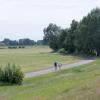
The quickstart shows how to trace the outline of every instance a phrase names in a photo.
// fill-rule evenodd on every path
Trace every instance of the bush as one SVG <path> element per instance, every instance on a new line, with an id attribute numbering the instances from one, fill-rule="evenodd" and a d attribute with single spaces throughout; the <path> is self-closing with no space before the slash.
<path id="1" fill-rule="evenodd" d="M 12 49 L 17 49 L 17 46 L 10 46 L 7 48 Z"/>
<path id="2" fill-rule="evenodd" d="M 66 54 L 68 52 L 63 48 L 61 49 L 60 50 L 59 48 L 58 53 Z"/>
<path id="3" fill-rule="evenodd" d="M 20 68 L 20 67 L 13 65 L 8 64 L 6 67 L 2 68 L 0 68 L 0 82 L 4 83 L 15 84 L 20 84 L 18 85 L 22 84 L 22 83 L 24 76 Z"/>
<path id="4" fill-rule="evenodd" d="M 19 46 L 19 48 L 25 48 L 25 46 Z"/>

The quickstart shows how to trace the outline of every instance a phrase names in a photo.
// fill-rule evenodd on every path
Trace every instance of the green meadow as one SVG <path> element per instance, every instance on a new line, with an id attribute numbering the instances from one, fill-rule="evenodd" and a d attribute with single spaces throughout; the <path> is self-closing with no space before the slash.
<path id="1" fill-rule="evenodd" d="M 65 70 L 64 70 L 54 73 L 49 74 L 34 78 L 24 79 L 23 84 L 20 86 L 10 86 L 2 85 L 1 83 L 0 90 L 0 100 L 100 100 L 100 59 L 97 59 L 96 61 L 90 64 L 83 65 L 78 67 Z"/>
<path id="2" fill-rule="evenodd" d="M 82 58 L 74 56 L 66 55 L 68 56 L 57 54 L 59 53 L 51 53 L 52 51 L 49 47 L 45 46 L 39 46 L 35 47 L 29 47 L 22 49 L 0 49 L 0 66 L 2 67 L 9 63 L 14 64 L 21 66 L 23 72 L 29 72 L 36 71 L 49 68 L 53 67 L 53 63 L 56 61 L 61 63 L 63 64 L 67 64 L 75 62 L 81 59 L 82 59 Z"/>
<path id="3" fill-rule="evenodd" d="M 98 58 L 97 57 L 96 61 L 90 64 L 83 65 L 78 67 L 64 70 L 53 73 L 48 74 L 33 78 L 24 78 L 22 85 L 9 85 L 0 83 L 0 100 L 100 100 L 100 59 Z M 36 47 L 21 49 L 0 49 L 0 63 L 2 66 L 2 67 L 8 63 L 20 65 L 24 73 L 25 72 L 37 71 L 39 70 L 49 68 L 53 66 L 54 61 L 57 61 L 63 64 L 66 64 L 76 62 L 84 58 L 70 55 L 63 55 L 56 53 L 52 53 L 52 50 L 48 47 L 42 46 L 40 47 Z"/>

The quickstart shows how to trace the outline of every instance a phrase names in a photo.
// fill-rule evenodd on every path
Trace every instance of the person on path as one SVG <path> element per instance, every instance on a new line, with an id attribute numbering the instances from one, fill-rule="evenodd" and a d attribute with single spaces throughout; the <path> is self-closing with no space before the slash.
<path id="1" fill-rule="evenodd" d="M 54 64 L 55 72 L 57 69 L 57 62 L 55 62 Z"/>
<path id="2" fill-rule="evenodd" d="M 59 69 L 60 70 L 61 70 L 62 64 L 59 63 L 58 65 Z"/>

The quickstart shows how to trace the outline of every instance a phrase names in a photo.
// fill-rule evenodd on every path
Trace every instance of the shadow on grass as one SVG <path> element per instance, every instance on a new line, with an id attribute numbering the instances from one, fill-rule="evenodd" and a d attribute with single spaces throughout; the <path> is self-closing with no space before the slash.
<path id="1" fill-rule="evenodd" d="M 0 86 L 12 86 L 12 84 L 0 82 Z"/>
<path id="2" fill-rule="evenodd" d="M 6 83 L 0 82 L 0 86 L 3 86 L 1 87 L 6 86 L 22 86 L 22 84 L 16 84 Z"/>
<path id="3" fill-rule="evenodd" d="M 72 72 L 77 73 L 85 72 L 85 70 L 81 68 L 74 68 L 73 67 Z"/>
<path id="4" fill-rule="evenodd" d="M 70 87 L 69 89 L 65 89 L 62 93 L 66 93 L 70 91 L 71 89 Z"/>
<path id="5" fill-rule="evenodd" d="M 100 58 L 100 57 L 94 56 L 96 55 L 92 55 L 81 53 L 60 53 L 56 51 L 52 51 L 49 53 L 57 53 L 64 56 L 70 56 L 77 57 L 81 59 L 90 60 L 90 59 L 93 60 L 97 58 Z"/>

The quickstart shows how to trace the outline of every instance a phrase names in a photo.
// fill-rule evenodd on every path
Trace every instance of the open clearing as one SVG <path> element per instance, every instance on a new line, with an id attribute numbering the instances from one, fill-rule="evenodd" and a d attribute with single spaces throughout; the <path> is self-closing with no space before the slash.
<path id="1" fill-rule="evenodd" d="M 92 64 L 83 65 L 78 67 L 65 70 L 54 73 L 49 74 L 40 76 L 40 77 L 25 79 L 22 86 L 0 86 L 0 100 L 100 100 L 100 65 L 100 59 L 95 60 L 97 61 L 90 63 Z"/>
<path id="2" fill-rule="evenodd" d="M 38 46 L 40 47 L 36 47 L 21 49 L 0 49 L 0 65 L 3 66 L 7 64 L 8 63 L 19 65 L 20 65 L 24 73 L 25 72 L 31 72 L 40 70 L 49 68 L 53 67 L 53 63 L 56 61 L 57 61 L 63 64 L 67 64 L 75 62 L 81 60 L 79 59 L 83 59 L 82 58 L 74 56 L 66 55 L 68 56 L 61 55 L 57 53 L 51 53 L 50 54 L 51 50 L 49 47 L 43 46 Z"/>
<path id="3" fill-rule="evenodd" d="M 25 78 L 22 85 L 21 86 L 13 85 L 14 86 L 6 85 L 0 83 L 0 100 L 100 100 L 100 60 L 98 57 L 95 61 L 90 64 L 82 65 L 81 66 L 52 73 L 46 75 L 42 75 L 38 77 L 30 78 Z M 8 62 L 10 63 L 14 63 L 20 65 L 21 65 L 22 70 L 25 72 L 37 71 L 42 69 L 46 69 L 52 67 L 55 60 L 56 61 L 63 63 L 61 64 L 66 64 L 75 63 L 81 60 L 82 60 L 82 58 L 68 55 L 64 56 L 57 53 L 50 53 L 51 51 L 52 50 L 47 47 L 32 47 L 34 48 L 18 49 L 0 49 L 0 64 L 3 65 L 7 64 Z"/>

